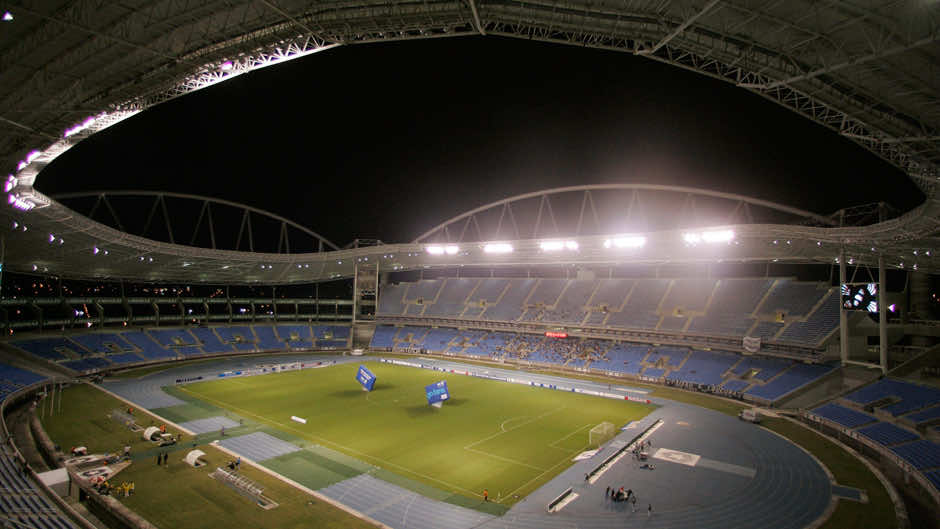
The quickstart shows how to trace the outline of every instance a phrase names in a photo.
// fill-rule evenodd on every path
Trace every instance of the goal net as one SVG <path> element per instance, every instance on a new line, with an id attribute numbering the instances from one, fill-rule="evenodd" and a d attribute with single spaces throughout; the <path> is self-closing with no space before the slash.
<path id="1" fill-rule="evenodd" d="M 589 435 L 589 444 L 593 447 L 599 447 L 613 438 L 615 434 L 615 429 L 613 424 L 609 422 L 602 422 L 590 430 Z"/>

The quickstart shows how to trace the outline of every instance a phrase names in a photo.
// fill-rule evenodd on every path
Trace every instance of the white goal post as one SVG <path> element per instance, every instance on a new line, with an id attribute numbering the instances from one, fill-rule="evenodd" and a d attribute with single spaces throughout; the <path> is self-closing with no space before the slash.
<path id="1" fill-rule="evenodd" d="M 593 447 L 599 447 L 613 438 L 615 434 L 615 429 L 613 424 L 609 422 L 602 422 L 590 430 L 589 435 L 589 444 Z"/>

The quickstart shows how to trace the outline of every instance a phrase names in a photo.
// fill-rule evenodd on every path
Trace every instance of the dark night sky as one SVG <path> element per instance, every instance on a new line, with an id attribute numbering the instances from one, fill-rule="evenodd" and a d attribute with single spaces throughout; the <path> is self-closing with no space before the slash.
<path id="1" fill-rule="evenodd" d="M 62 156 L 37 179 L 37 188 L 47 194 L 108 189 L 146 189 L 191 193 L 238 201 L 278 213 L 311 228 L 342 245 L 355 237 L 376 237 L 391 243 L 410 240 L 425 230 L 468 209 L 515 194 L 564 185 L 618 182 L 637 182 L 694 186 L 763 198 L 826 214 L 841 207 L 884 200 L 905 211 L 923 200 L 916 188 L 896 169 L 834 133 L 772 103 L 727 84 L 646 59 L 620 53 L 488 37 L 478 37 L 356 46 L 340 48 L 255 72 L 158 106 L 90 139 Z"/>

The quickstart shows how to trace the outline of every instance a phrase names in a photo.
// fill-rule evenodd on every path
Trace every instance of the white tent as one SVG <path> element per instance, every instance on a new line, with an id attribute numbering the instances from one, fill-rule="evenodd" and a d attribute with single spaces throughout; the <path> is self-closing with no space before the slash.
<path id="1" fill-rule="evenodd" d="M 206 460 L 200 459 L 206 454 L 202 451 L 197 449 L 191 451 L 185 456 L 184 461 L 194 467 L 199 467 L 207 464 Z"/>
<path id="2" fill-rule="evenodd" d="M 154 426 L 150 426 L 144 430 L 142 435 L 144 439 L 150 441 L 154 441 L 158 439 L 160 435 L 160 429 Z"/>

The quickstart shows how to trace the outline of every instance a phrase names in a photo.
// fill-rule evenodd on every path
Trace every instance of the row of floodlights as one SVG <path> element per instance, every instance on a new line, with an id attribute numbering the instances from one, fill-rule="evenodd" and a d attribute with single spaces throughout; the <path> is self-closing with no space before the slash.
<path id="1" fill-rule="evenodd" d="M 688 232 L 683 234 L 683 240 L 686 244 L 695 245 L 702 243 L 729 243 L 735 238 L 734 230 L 711 230 L 698 232 Z M 624 249 L 641 248 L 647 244 L 647 237 L 642 235 L 620 235 L 605 240 L 603 244 L 604 248 Z M 564 251 L 577 251 L 581 247 L 576 240 L 547 240 L 539 242 L 539 248 L 545 252 Z M 514 252 L 514 247 L 508 242 L 491 242 L 483 244 L 482 249 L 485 254 L 504 254 Z M 437 256 L 458 254 L 461 250 L 458 245 L 431 245 L 424 248 L 428 254 Z"/>

